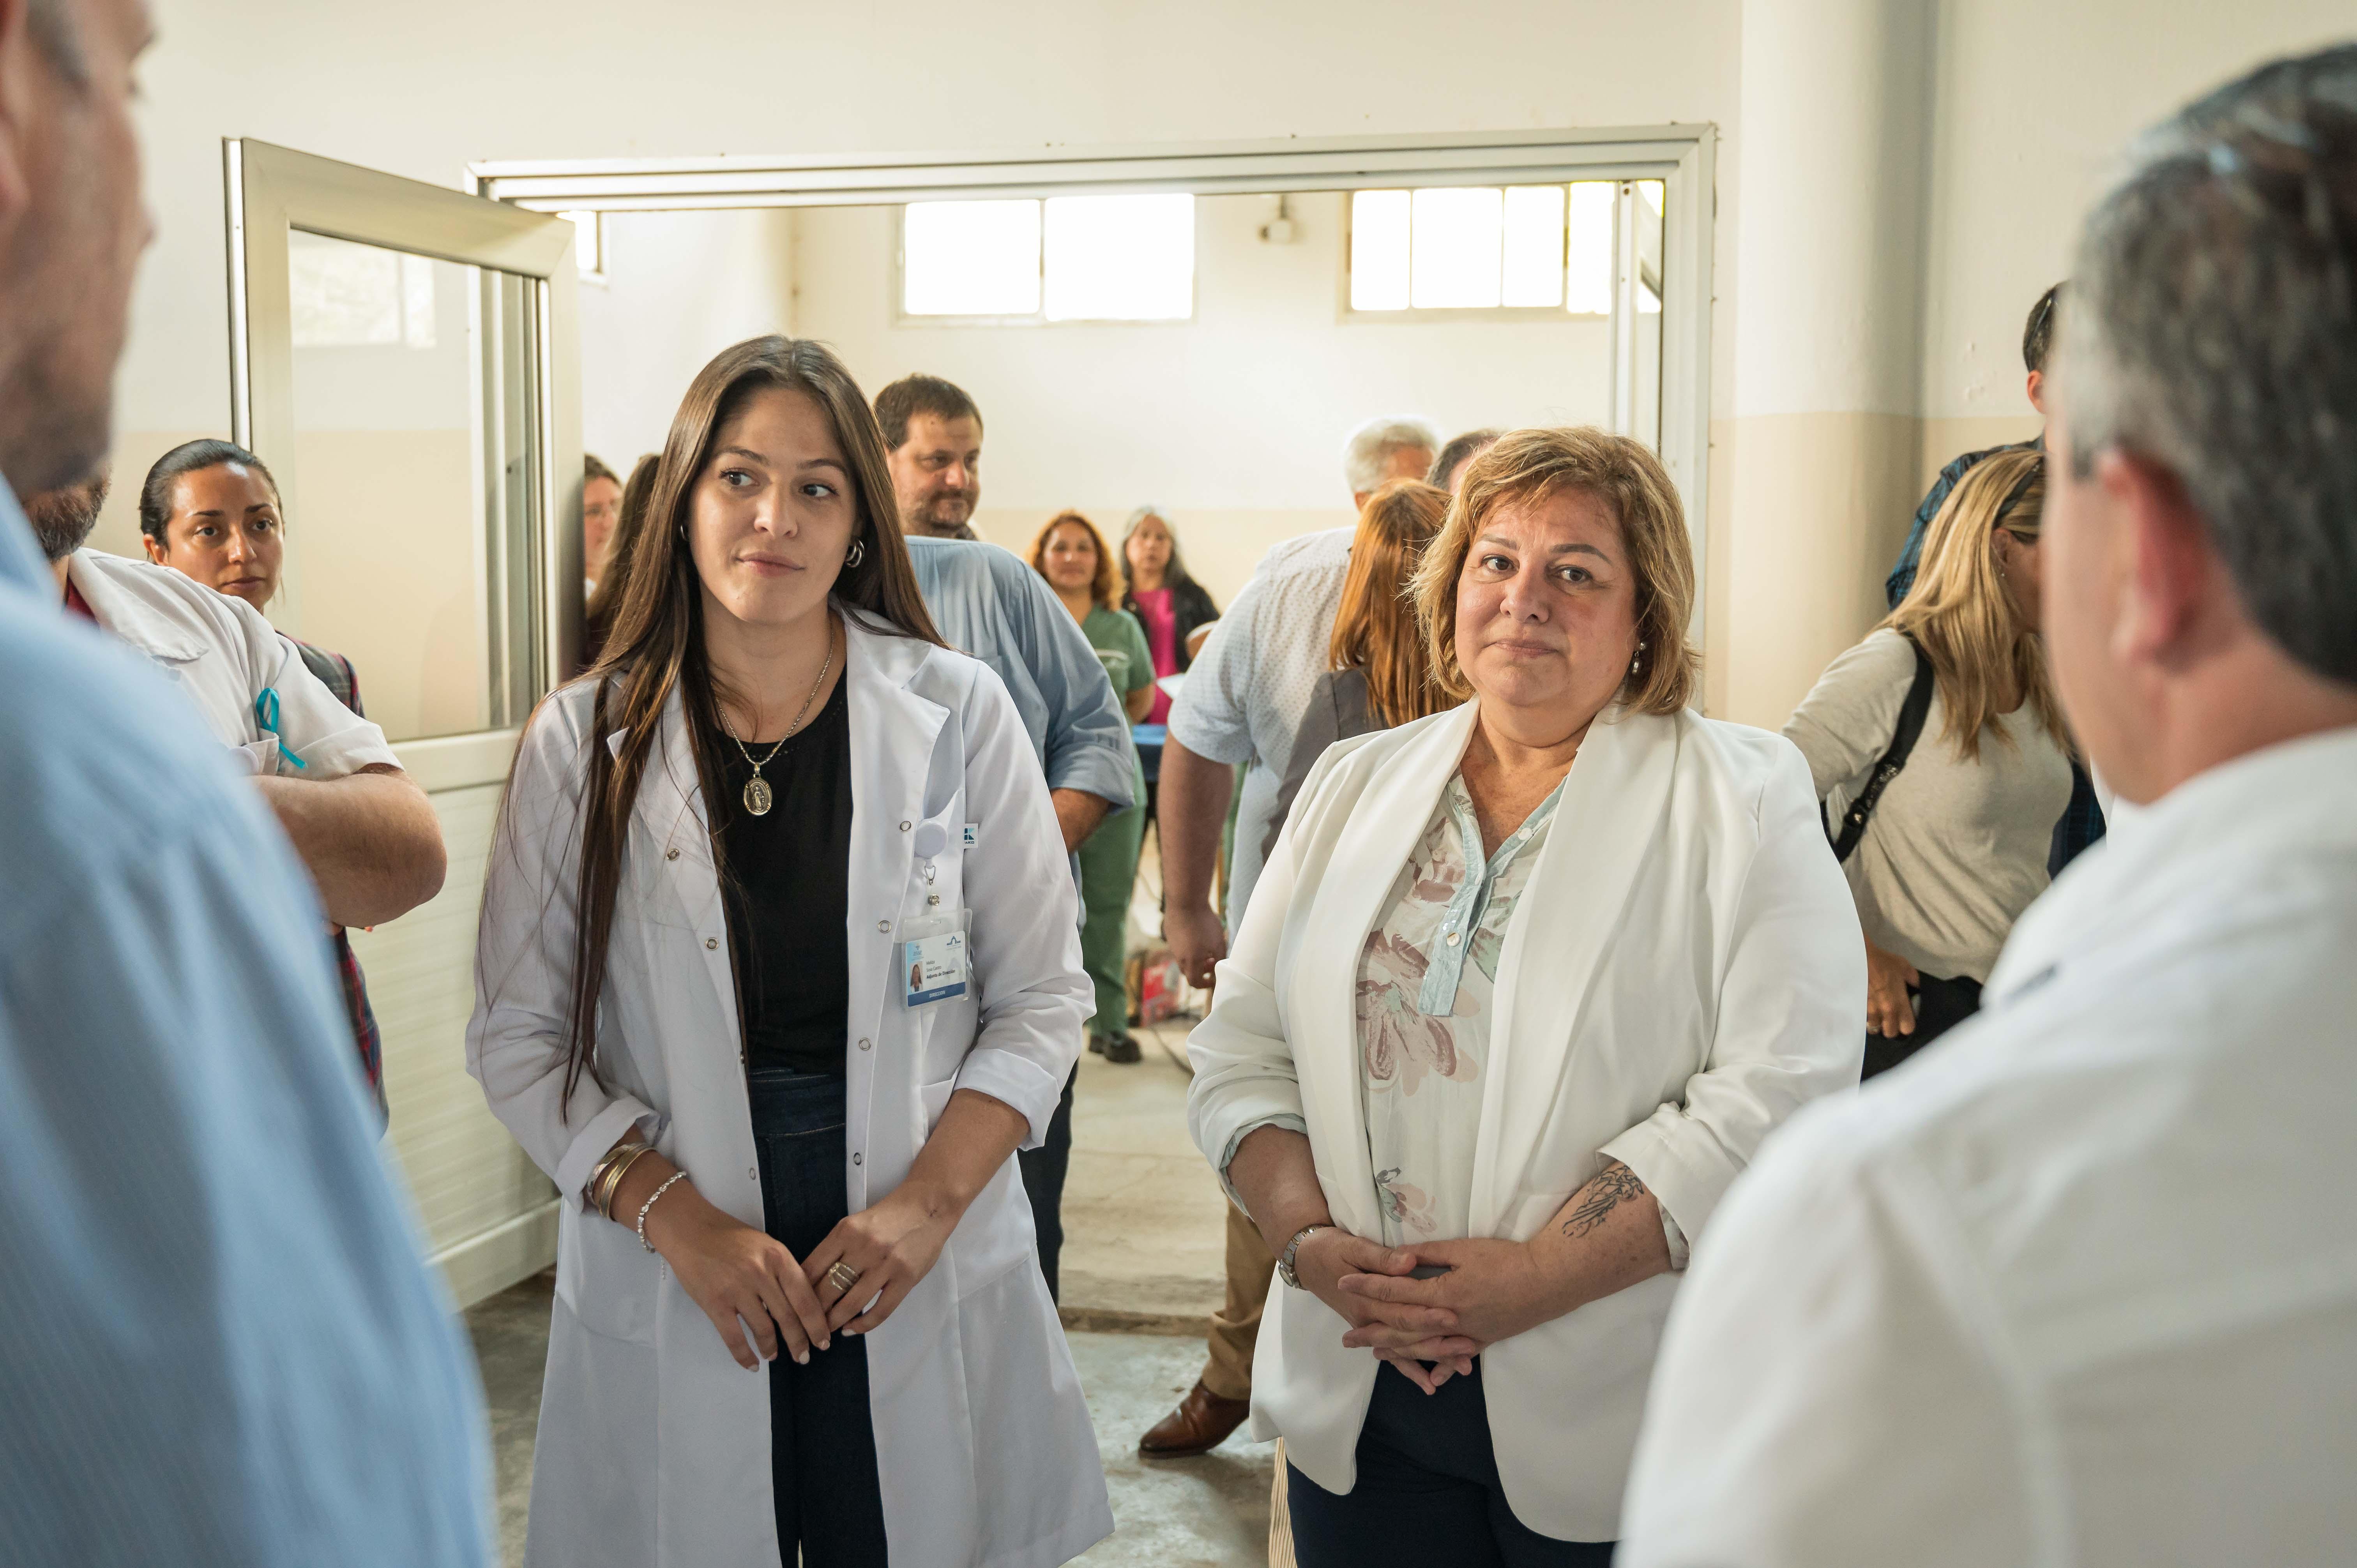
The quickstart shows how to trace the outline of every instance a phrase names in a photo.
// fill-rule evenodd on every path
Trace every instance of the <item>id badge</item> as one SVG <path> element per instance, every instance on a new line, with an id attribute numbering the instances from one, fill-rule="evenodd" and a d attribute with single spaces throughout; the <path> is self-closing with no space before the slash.
<path id="1" fill-rule="evenodd" d="M 963 910 L 903 922 L 898 950 L 899 983 L 906 1007 L 916 1008 L 968 995 L 970 977 L 968 940 L 970 912 Z"/>

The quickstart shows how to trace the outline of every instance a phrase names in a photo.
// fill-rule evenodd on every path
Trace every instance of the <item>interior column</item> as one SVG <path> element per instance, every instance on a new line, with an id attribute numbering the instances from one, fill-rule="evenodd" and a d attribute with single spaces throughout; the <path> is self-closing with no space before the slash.
<path id="1" fill-rule="evenodd" d="M 1929 0 L 1745 0 L 1742 25 L 1733 407 L 1724 717 L 1778 726 L 1829 660 L 1885 613 L 1881 584 L 1918 498 L 1920 354 L 1933 22 Z"/>

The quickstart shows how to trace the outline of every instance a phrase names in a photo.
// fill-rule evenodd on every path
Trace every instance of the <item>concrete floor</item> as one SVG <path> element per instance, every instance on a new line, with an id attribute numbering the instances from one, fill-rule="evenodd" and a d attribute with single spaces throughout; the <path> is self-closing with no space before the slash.
<path id="1" fill-rule="evenodd" d="M 1062 1294 L 1070 1337 L 1097 1432 L 1117 1525 L 1116 1533 L 1078 1561 L 1102 1568 L 1239 1568 L 1265 1563 L 1274 1444 L 1250 1444 L 1241 1433 L 1202 1457 L 1150 1464 L 1138 1458 L 1135 1440 L 1191 1386 L 1202 1365 L 1202 1323 L 1221 1299 L 1225 1197 L 1185 1131 L 1184 1021 L 1136 1033 L 1146 1059 L 1125 1067 L 1084 1056 L 1075 1101 L 1073 1152 L 1066 1195 Z M 521 1562 L 554 1273 L 545 1273 L 476 1306 L 467 1314 L 491 1410 L 502 1548 L 508 1564 Z"/>

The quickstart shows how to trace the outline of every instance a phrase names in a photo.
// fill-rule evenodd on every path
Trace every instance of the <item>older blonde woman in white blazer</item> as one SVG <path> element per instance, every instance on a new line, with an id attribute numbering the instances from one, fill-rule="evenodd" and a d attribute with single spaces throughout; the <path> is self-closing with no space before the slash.
<path id="1" fill-rule="evenodd" d="M 1469 701 L 1452 711 L 1331 747 L 1308 778 L 1219 976 L 1214 1008 L 1190 1038 L 1192 1133 L 1278 1256 L 1285 1283 L 1265 1316 L 1254 1380 L 1254 1432 L 1286 1438 L 1295 1546 L 1303 1567 L 1608 1562 L 1653 1353 L 1687 1249 L 1761 1140 L 1803 1101 L 1857 1082 L 1865 964 L 1855 909 L 1822 832 L 1806 763 L 1785 739 L 1690 713 L 1692 560 L 1675 490 L 1655 458 L 1634 441 L 1586 429 L 1518 431 L 1475 459 L 1415 583 L 1434 669 Z"/>
<path id="2" fill-rule="evenodd" d="M 898 530 L 880 435 L 860 389 L 822 346 L 768 337 L 726 349 L 697 375 L 673 425 L 606 653 L 587 676 L 551 696 L 527 726 L 495 843 L 483 914 L 469 1062 L 495 1112 L 560 1191 L 557 1280 L 525 1553 L 533 1565 L 803 1563 L 812 1568 L 1049 1568 L 1111 1532 L 1104 1479 L 1074 1369 L 1039 1267 L 1015 1151 L 1039 1144 L 1075 1058 L 1091 993 L 1077 952 L 1075 896 L 1048 792 L 1012 701 L 990 670 L 939 643 Z"/>

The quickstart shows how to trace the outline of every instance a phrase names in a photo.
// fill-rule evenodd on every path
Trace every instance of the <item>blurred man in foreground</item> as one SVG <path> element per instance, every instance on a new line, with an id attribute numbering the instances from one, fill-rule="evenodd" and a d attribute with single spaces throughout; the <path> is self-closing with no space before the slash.
<path id="1" fill-rule="evenodd" d="M 479 1394 L 461 1337 L 377 1155 L 327 955 L 319 902 L 253 785 L 152 663 L 59 615 L 59 588 L 14 499 L 80 482 L 102 466 L 131 275 L 146 237 L 129 101 L 151 24 L 139 0 L 0 0 L 0 1540 L 11 1564 L 476 1565 L 487 1563 L 487 1460 Z"/>

